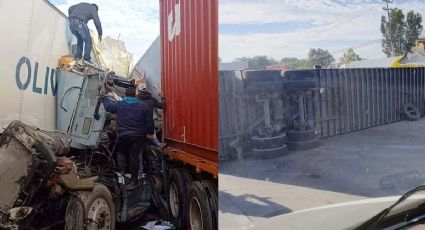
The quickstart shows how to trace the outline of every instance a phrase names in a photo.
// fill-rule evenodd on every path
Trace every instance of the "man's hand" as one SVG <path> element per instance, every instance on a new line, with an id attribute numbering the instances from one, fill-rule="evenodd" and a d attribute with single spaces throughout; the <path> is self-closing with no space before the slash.
<path id="1" fill-rule="evenodd" d="M 100 44 L 102 42 L 102 38 L 101 34 L 98 38 Z"/>
<path id="2" fill-rule="evenodd" d="M 162 92 L 160 91 L 158 91 L 158 96 L 162 98 L 163 97 L 164 97 Z"/>
<path id="3" fill-rule="evenodd" d="M 147 134 L 147 139 L 150 140 L 153 138 L 153 134 Z"/>

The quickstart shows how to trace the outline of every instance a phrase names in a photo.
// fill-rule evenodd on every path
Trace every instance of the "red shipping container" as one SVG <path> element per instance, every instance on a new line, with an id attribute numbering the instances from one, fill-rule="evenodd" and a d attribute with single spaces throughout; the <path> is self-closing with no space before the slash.
<path id="1" fill-rule="evenodd" d="M 217 162 L 218 154 L 218 33 L 218 0 L 160 0 L 161 36 L 161 80 L 162 90 L 167 101 L 167 106 L 164 113 L 163 124 L 163 136 L 167 146 L 185 153 L 192 154 L 208 161 Z"/>

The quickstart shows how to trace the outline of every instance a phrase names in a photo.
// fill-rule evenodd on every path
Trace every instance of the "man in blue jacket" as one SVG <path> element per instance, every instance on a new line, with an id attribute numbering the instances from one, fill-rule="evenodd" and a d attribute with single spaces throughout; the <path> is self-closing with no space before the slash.
<path id="1" fill-rule="evenodd" d="M 99 19 L 98 12 L 98 6 L 95 4 L 84 3 L 80 3 L 70 7 L 68 10 L 69 19 L 70 23 L 70 29 L 72 33 L 76 36 L 77 40 L 77 49 L 75 55 L 75 57 L 79 59 L 84 58 L 84 61 L 91 62 L 91 58 L 92 42 L 89 30 L 87 24 L 89 20 L 93 20 L 98 33 L 99 43 L 102 39 L 102 28 L 101 23 Z M 83 47 L 85 43 L 84 56 L 83 55 Z"/>
<path id="2" fill-rule="evenodd" d="M 140 161 L 139 156 L 140 151 L 144 148 L 148 140 L 152 137 L 154 130 L 153 119 L 149 115 L 148 107 L 145 104 L 135 97 L 135 88 L 126 88 L 125 96 L 122 101 L 113 101 L 107 97 L 103 97 L 102 100 L 105 110 L 116 115 L 117 122 L 118 126 L 117 131 L 117 140 L 116 144 L 117 152 L 118 168 L 120 172 L 124 172 L 127 165 L 127 157 L 131 174 L 132 181 L 136 182 L 138 178 L 139 164 Z"/>

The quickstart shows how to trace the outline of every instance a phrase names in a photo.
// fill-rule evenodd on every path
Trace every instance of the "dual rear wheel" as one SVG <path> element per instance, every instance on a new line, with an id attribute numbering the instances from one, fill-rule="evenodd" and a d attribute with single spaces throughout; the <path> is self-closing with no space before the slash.
<path id="1" fill-rule="evenodd" d="M 217 198 L 218 190 L 214 182 L 207 180 L 202 180 L 194 181 L 188 171 L 184 168 L 170 169 L 170 177 L 168 191 L 168 196 L 172 220 L 177 229 L 204 230 L 216 230 L 218 223 L 217 219 L 218 213 L 218 196 Z"/>

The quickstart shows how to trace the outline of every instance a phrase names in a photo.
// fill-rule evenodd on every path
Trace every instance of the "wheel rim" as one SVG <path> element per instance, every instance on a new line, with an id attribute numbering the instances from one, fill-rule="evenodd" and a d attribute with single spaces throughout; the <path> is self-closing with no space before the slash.
<path id="1" fill-rule="evenodd" d="M 111 229 L 111 210 L 107 202 L 104 198 L 97 198 L 91 205 L 89 209 L 89 211 L 87 217 L 89 220 L 87 225 L 87 229 Z"/>
<path id="2" fill-rule="evenodd" d="M 170 187 L 169 196 L 170 203 L 170 207 L 172 214 L 174 217 L 178 217 L 179 211 L 179 203 L 178 192 L 177 187 L 175 183 L 172 183 Z"/>
<path id="3" fill-rule="evenodd" d="M 191 198 L 189 215 L 190 217 L 190 224 L 191 230 L 202 230 L 203 228 L 203 218 L 201 209 L 199 201 L 196 197 L 193 197 Z"/>

